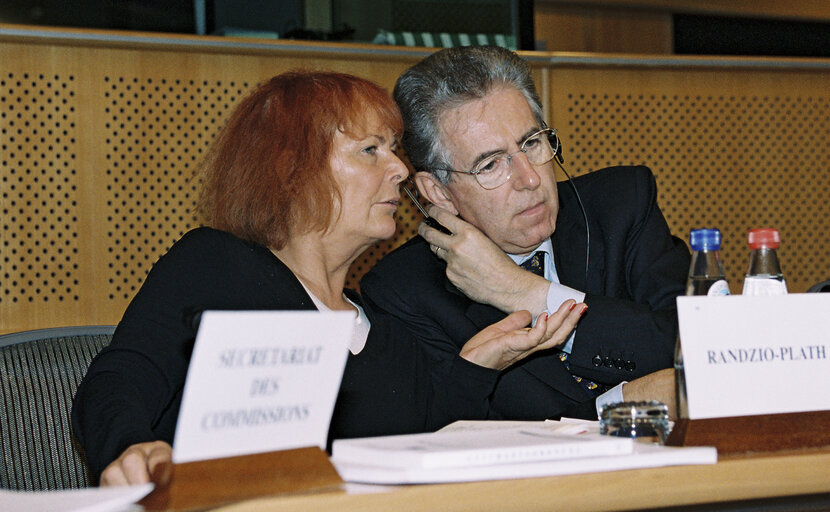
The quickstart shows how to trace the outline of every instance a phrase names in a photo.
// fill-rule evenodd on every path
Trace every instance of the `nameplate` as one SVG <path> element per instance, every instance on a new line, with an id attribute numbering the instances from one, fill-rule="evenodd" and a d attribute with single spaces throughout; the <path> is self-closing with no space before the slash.
<path id="1" fill-rule="evenodd" d="M 287 311 L 209 311 L 203 313 L 188 371 L 173 446 L 173 461 L 179 463 L 312 446 L 325 449 L 329 424 L 345 366 L 355 315 L 349 312 Z"/>
<path id="2" fill-rule="evenodd" d="M 830 324 L 830 294 L 789 294 L 776 296 L 682 297 L 677 298 L 679 324 L 686 378 L 689 419 L 700 419 L 830 410 Z"/>

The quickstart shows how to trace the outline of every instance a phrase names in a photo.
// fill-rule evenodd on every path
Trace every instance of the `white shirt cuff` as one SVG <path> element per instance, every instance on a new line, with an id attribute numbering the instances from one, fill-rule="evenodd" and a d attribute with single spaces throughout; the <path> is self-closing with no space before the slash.
<path id="1" fill-rule="evenodd" d="M 599 419 L 602 408 L 610 404 L 624 401 L 622 390 L 623 385 L 628 381 L 624 381 L 596 398 L 596 412 Z"/>
<path id="2" fill-rule="evenodd" d="M 558 283 L 551 282 L 548 292 L 546 304 L 549 311 L 556 311 L 565 300 L 572 299 L 578 303 L 584 301 L 585 297 L 585 293 L 580 291 Z"/>
<path id="3" fill-rule="evenodd" d="M 547 313 L 550 314 L 558 309 L 565 300 L 572 299 L 579 303 L 584 301 L 585 293 L 561 284 L 552 282 L 549 287 L 546 303 L 547 307 Z M 575 336 L 575 330 L 573 330 L 560 350 L 569 354 L 571 353 L 572 348 Z"/>

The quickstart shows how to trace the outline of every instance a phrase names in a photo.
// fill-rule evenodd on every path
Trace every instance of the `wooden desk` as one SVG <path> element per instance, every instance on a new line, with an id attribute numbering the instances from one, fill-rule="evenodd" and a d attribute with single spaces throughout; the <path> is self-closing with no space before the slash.
<path id="1" fill-rule="evenodd" d="M 341 492 L 310 495 L 263 498 L 230 505 L 219 509 L 226 512 L 303 510 L 371 511 L 410 510 L 474 511 L 485 510 L 511 511 L 562 510 L 631 510 L 701 504 L 713 504 L 767 498 L 800 496 L 824 493 L 825 505 L 830 502 L 830 447 L 819 449 L 722 457 L 718 464 L 705 466 L 684 466 L 529 479 L 455 484 L 409 486 L 392 488 L 388 492 L 355 495 Z"/>

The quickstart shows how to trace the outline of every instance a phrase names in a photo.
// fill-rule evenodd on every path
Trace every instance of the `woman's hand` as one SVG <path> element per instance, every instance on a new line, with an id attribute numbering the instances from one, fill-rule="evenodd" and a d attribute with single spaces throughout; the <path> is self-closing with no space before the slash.
<path id="1" fill-rule="evenodd" d="M 152 481 L 158 485 L 164 485 L 169 482 L 172 470 L 172 448 L 168 443 L 160 441 L 132 444 L 115 460 L 106 467 L 101 475 L 100 486 L 133 485 L 146 483 Z"/>
<path id="2" fill-rule="evenodd" d="M 418 232 L 430 245 L 431 250 L 440 258 L 447 263 L 446 273 L 448 280 L 467 296 L 476 302 L 487 304 L 508 313 L 526 310 L 536 316 L 546 309 L 547 294 L 550 282 L 539 276 L 525 270 L 514 263 L 506 253 L 477 228 L 446 210 L 435 205 L 430 205 L 428 214 L 454 233 L 447 235 L 422 223 L 418 226 Z"/>
<path id="3" fill-rule="evenodd" d="M 565 342 L 581 316 L 588 307 L 584 304 L 567 299 L 550 318 L 544 313 L 538 317 L 535 327 L 529 328 L 522 328 L 531 322 L 531 314 L 526 311 L 520 311 L 509 315 L 502 320 L 485 328 L 466 343 L 461 349 L 460 356 L 465 359 L 478 365 L 501 370 L 539 350 L 553 348 Z"/>

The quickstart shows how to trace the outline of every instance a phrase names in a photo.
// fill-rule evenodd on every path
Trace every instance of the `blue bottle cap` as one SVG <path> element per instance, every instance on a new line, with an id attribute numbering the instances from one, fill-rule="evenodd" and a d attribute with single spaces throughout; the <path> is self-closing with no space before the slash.
<path id="1" fill-rule="evenodd" d="M 693 229 L 690 233 L 690 245 L 693 251 L 710 250 L 720 250 L 721 242 L 721 233 L 719 229 Z"/>

